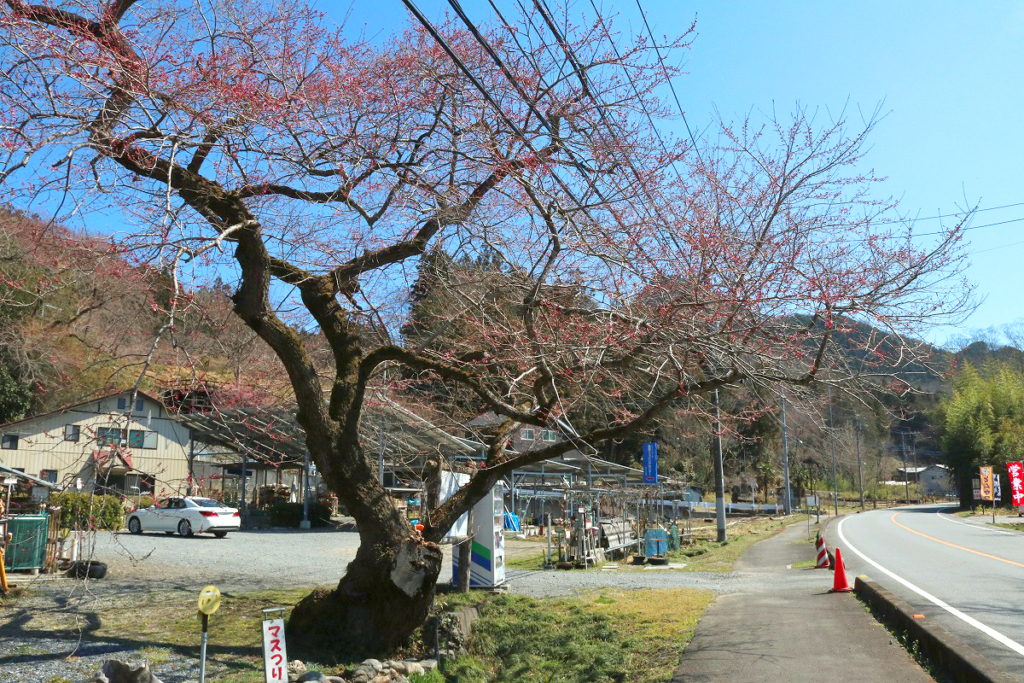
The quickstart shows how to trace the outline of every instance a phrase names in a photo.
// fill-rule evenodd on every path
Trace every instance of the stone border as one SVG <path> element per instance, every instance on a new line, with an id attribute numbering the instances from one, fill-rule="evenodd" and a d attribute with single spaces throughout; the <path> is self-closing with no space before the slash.
<path id="1" fill-rule="evenodd" d="M 874 615 L 893 630 L 905 632 L 908 642 L 918 642 L 921 653 L 931 664 L 956 681 L 967 683 L 1012 683 L 1013 679 L 999 669 L 989 660 L 944 628 L 925 619 L 914 619 L 915 610 L 907 603 L 874 582 L 856 577 L 854 593 L 868 605 Z"/>

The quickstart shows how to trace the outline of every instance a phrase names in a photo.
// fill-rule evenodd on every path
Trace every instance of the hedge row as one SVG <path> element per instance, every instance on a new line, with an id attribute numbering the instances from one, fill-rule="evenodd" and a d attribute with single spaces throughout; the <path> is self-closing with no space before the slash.
<path id="1" fill-rule="evenodd" d="M 121 500 L 117 496 L 72 492 L 63 492 L 52 495 L 50 499 L 51 505 L 60 507 L 59 516 L 61 528 L 69 530 L 119 530 L 123 527 L 124 511 Z"/>

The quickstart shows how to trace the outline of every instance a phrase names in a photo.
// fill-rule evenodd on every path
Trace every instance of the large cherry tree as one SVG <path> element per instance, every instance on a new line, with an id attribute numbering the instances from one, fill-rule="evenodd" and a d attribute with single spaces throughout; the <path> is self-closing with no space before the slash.
<path id="1" fill-rule="evenodd" d="M 961 312 L 969 301 L 960 281 L 956 228 L 925 243 L 911 237 L 892 202 L 878 199 L 874 175 L 864 170 L 861 152 L 875 119 L 857 125 L 801 110 L 786 118 L 720 124 L 703 147 L 655 129 L 672 112 L 660 96 L 687 37 L 655 46 L 642 36 L 616 35 L 608 18 L 552 14 L 546 4 L 478 30 L 458 14 L 438 28 L 413 16 L 406 31 L 369 42 L 337 26 L 300 0 L 52 0 L 2 0 L 0 14 L 0 182 L 16 205 L 51 207 L 59 220 L 80 222 L 107 235 L 125 256 L 170 274 L 169 313 L 180 314 L 193 283 L 218 277 L 233 282 L 233 312 L 276 353 L 287 374 L 311 456 L 325 479 L 358 522 L 361 546 L 335 590 L 312 595 L 297 606 L 290 625 L 294 637 L 344 650 L 393 650 L 423 620 L 443 558 L 437 543 L 456 519 L 509 471 L 579 446 L 624 436 L 679 405 L 699 410 L 710 391 L 743 381 L 753 387 L 849 380 L 872 364 L 840 365 L 831 352 L 833 335 L 851 320 L 889 330 L 887 342 L 865 337 L 863 358 L 916 352 L 911 333 L 930 321 Z M 415 533 L 387 496 L 359 438 L 360 414 L 372 391 L 399 390 L 412 373 L 455 388 L 504 420 L 486 445 L 485 463 L 456 495 L 429 512 L 423 534 Z M 436 278 L 448 303 L 427 324 L 459 332 L 415 341 L 402 336 L 420 261 L 431 251 L 492 264 L 478 280 Z M 522 454 L 505 447 L 519 425 L 558 429 L 566 439 Z M 325 347 L 331 356 L 327 369 L 314 358 Z M 575 417 L 586 407 L 591 415 L 577 430 Z"/>

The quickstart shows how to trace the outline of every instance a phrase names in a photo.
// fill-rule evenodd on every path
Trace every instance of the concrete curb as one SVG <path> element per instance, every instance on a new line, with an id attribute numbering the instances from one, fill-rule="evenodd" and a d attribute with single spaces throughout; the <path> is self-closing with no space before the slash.
<path id="1" fill-rule="evenodd" d="M 897 632 L 904 631 L 908 643 L 916 641 L 922 655 L 933 665 L 955 681 L 967 683 L 1012 683 L 1013 679 L 998 669 L 994 664 L 944 628 L 925 619 L 914 619 L 914 608 L 875 582 L 856 577 L 854 593 L 868 605 L 874 616 Z"/>

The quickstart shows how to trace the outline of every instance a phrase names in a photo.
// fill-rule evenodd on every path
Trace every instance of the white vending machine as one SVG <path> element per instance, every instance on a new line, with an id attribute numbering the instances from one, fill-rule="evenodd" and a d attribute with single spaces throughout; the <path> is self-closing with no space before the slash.
<path id="1" fill-rule="evenodd" d="M 505 581 L 504 520 L 504 483 L 499 483 L 473 507 L 473 520 L 471 553 L 470 586 L 476 588 L 493 588 L 503 585 Z M 457 585 L 459 573 L 459 554 L 457 545 L 453 550 L 453 585 Z"/>

